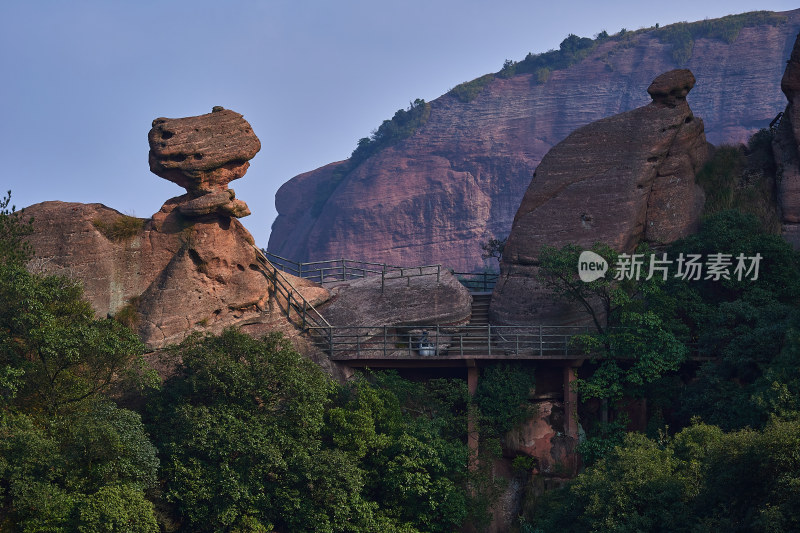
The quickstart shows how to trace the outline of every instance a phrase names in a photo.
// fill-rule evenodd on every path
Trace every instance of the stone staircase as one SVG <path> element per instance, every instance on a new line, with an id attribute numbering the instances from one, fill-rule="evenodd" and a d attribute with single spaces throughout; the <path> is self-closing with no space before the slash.
<path id="1" fill-rule="evenodd" d="M 470 326 L 488 326 L 489 322 L 489 308 L 491 297 L 491 293 L 477 293 L 472 295 L 473 299 L 472 304 L 472 311 L 469 323 Z"/>

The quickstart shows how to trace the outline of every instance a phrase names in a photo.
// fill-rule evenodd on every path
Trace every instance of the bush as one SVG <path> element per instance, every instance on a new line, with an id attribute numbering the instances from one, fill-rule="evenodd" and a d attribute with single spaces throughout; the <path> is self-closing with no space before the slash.
<path id="1" fill-rule="evenodd" d="M 109 223 L 100 219 L 95 219 L 93 222 L 94 227 L 110 240 L 117 241 L 122 241 L 130 239 L 136 236 L 142 229 L 146 220 L 128 215 L 121 215 L 113 220 L 113 222 Z"/>
<path id="2" fill-rule="evenodd" d="M 458 85 L 449 91 L 448 94 L 454 96 L 464 103 L 468 103 L 474 100 L 495 77 L 493 74 L 487 74 L 471 81 L 465 82 Z"/>

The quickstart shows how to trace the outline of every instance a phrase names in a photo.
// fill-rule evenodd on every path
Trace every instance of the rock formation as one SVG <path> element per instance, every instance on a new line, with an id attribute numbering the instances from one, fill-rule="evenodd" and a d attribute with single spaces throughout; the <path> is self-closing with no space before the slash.
<path id="1" fill-rule="evenodd" d="M 710 38 L 695 38 L 692 54 L 685 66 L 673 60 L 673 45 L 659 39 L 655 30 L 634 33 L 599 43 L 586 58 L 568 68 L 553 71 L 544 84 L 533 73 L 491 78 L 469 103 L 449 93 L 431 102 L 430 119 L 412 136 L 370 157 L 348 175 L 328 194 L 341 163 L 334 163 L 291 179 L 276 193 L 277 216 L 268 245 L 271 252 L 299 261 L 322 260 L 341 257 L 407 265 L 441 263 L 463 272 L 483 269 L 480 244 L 493 237 L 505 237 L 533 173 L 547 151 L 574 130 L 596 120 L 647 104 L 646 88 L 657 74 L 682 66 L 690 68 L 699 82 L 691 97 L 694 112 L 706 119 L 707 138 L 715 144 L 744 142 L 754 131 L 766 126 L 786 104 L 778 83 L 800 24 L 800 9 L 785 13 L 786 22 L 775 25 L 764 24 L 742 28 L 732 43 Z"/>
<path id="2" fill-rule="evenodd" d="M 540 164 L 516 214 L 501 264 L 501 275 L 493 295 L 490 313 L 495 323 L 526 324 L 538 323 L 562 325 L 580 320 L 581 316 L 557 301 L 536 280 L 538 254 L 543 245 L 559 247 L 574 243 L 589 249 L 595 242 L 603 242 L 618 250 L 630 252 L 643 240 L 656 244 L 669 243 L 696 230 L 704 199 L 703 191 L 695 182 L 695 174 L 708 159 L 710 148 L 705 139 L 703 121 L 693 115 L 685 97 L 696 80 L 689 70 L 673 70 L 657 77 L 648 89 L 653 101 L 648 105 L 579 128 L 548 152 Z"/>
<path id="3" fill-rule="evenodd" d="M 258 265 L 252 237 L 236 218 L 249 214 L 245 203 L 235 199 L 227 183 L 244 175 L 251 159 L 260 148 L 260 142 L 241 114 L 215 107 L 214 112 L 201 116 L 176 119 L 157 118 L 149 134 L 151 171 L 186 188 L 187 194 L 168 200 L 151 219 L 136 219 L 99 204 L 45 202 L 25 208 L 34 218 L 35 233 L 29 238 L 38 256 L 33 266 L 48 272 L 64 274 L 82 281 L 86 295 L 99 316 L 112 316 L 125 313 L 149 348 L 154 349 L 179 341 L 193 330 L 219 332 L 226 327 L 235 325 L 254 332 L 277 328 L 294 335 L 294 329 L 285 319 L 270 292 L 271 284 Z M 309 287 L 317 303 L 327 298 L 327 290 Z M 295 279 L 302 288 L 309 283 Z"/>
<path id="4" fill-rule="evenodd" d="M 800 33 L 797 38 L 781 82 L 781 88 L 788 101 L 786 108 L 773 141 L 773 149 L 778 169 L 777 174 L 777 196 L 781 212 L 782 234 L 796 249 L 800 248 Z"/>

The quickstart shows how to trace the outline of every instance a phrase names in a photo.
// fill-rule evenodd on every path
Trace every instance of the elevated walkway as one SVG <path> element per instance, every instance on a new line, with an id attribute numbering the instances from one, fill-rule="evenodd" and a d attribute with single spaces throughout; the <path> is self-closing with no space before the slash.
<path id="1" fill-rule="evenodd" d="M 345 260 L 300 263 L 258 250 L 259 260 L 275 286 L 275 290 L 288 318 L 310 336 L 314 344 L 331 359 L 352 366 L 398 366 L 409 367 L 464 366 L 466 361 L 493 360 L 570 360 L 586 358 L 586 353 L 572 342 L 573 336 L 589 334 L 590 328 L 583 326 L 494 326 L 489 323 L 489 301 L 498 275 L 493 273 L 453 273 L 473 296 L 470 322 L 464 326 L 420 325 L 384 325 L 349 327 L 332 326 L 291 284 L 281 271 L 328 285 L 380 275 L 383 289 L 386 280 L 402 278 L 409 280 L 414 277 L 436 275 L 438 280 L 443 268 L 439 265 L 409 267 Z"/>

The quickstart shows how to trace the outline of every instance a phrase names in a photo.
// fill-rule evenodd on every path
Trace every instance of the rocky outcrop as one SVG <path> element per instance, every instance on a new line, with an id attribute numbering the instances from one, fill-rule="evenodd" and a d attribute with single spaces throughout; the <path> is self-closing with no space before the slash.
<path id="1" fill-rule="evenodd" d="M 260 149 L 260 142 L 241 115 L 232 111 L 216 108 L 211 114 L 179 119 L 156 119 L 149 134 L 151 169 L 157 174 L 186 188 L 186 194 L 167 201 L 157 213 L 147 220 L 127 216 L 100 204 L 46 202 L 25 208 L 33 216 L 35 233 L 29 238 L 37 254 L 32 267 L 46 272 L 63 274 L 83 282 L 86 296 L 99 316 L 124 316 L 137 330 L 149 348 L 154 349 L 179 341 L 192 331 L 220 332 L 227 326 L 237 326 L 251 330 L 280 329 L 293 336 L 296 332 L 285 318 L 272 293 L 272 285 L 258 263 L 252 237 L 236 218 L 247 214 L 246 204 L 235 199 L 228 183 L 243 176 L 252 157 Z M 296 278 L 296 285 L 312 293 L 317 303 L 327 299 L 327 290 Z"/>
<path id="2" fill-rule="evenodd" d="M 781 213 L 782 232 L 784 236 L 796 249 L 800 249 L 800 35 L 798 35 L 781 82 L 781 88 L 788 101 L 786 108 L 773 140 L 773 149 L 777 165 L 777 198 Z"/>
<path id="3" fill-rule="evenodd" d="M 647 241 L 656 245 L 671 242 L 693 232 L 697 227 L 705 193 L 695 182 L 695 174 L 709 158 L 710 148 L 705 139 L 703 121 L 692 113 L 685 98 L 695 81 L 690 70 L 674 70 L 658 76 L 647 90 L 654 100 L 650 104 L 579 128 L 551 150 L 540 164 L 516 214 L 501 263 L 501 275 L 492 298 L 490 315 L 497 324 L 550 324 L 563 325 L 580 321 L 583 317 L 571 307 L 561 303 L 537 281 L 538 255 L 543 244 L 558 247 L 573 243 L 589 249 L 596 242 L 605 243 L 620 251 L 632 251 L 639 242 Z"/>
<path id="4" fill-rule="evenodd" d="M 656 31 L 646 31 L 599 43 L 584 60 L 566 69 L 553 71 L 544 84 L 533 74 L 491 78 L 469 103 L 449 94 L 430 102 L 430 119 L 412 136 L 370 157 L 334 186 L 337 163 L 300 175 L 283 185 L 276 195 L 277 216 L 268 245 L 271 252 L 299 261 L 321 260 L 342 257 L 406 265 L 441 263 L 464 272 L 483 268 L 480 244 L 492 237 L 505 237 L 534 171 L 548 151 L 575 129 L 594 121 L 647 104 L 646 88 L 657 74 L 679 67 L 673 58 L 673 45 L 659 39 Z M 710 38 L 696 38 L 687 65 L 699 82 L 690 97 L 694 111 L 705 119 L 708 139 L 715 144 L 744 142 L 756 130 L 766 126 L 786 104 L 778 83 L 800 23 L 800 9 L 785 13 L 786 22 L 777 25 L 765 24 L 742 28 L 732 43 Z"/>

